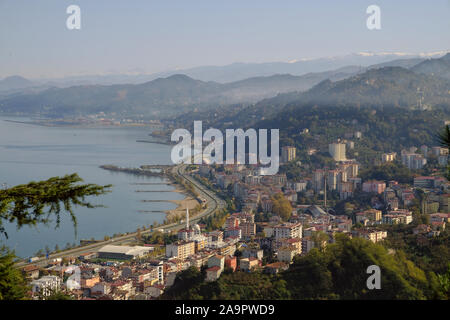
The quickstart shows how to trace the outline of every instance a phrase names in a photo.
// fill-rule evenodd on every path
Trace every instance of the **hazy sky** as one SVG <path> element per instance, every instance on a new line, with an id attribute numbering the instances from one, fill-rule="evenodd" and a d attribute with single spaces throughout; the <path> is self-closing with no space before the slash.
<path id="1" fill-rule="evenodd" d="M 447 50 L 450 43 L 450 0 L 341 1 L 299 0 L 294 1 L 238 0 L 179 0 L 128 0 L 0 0 L 0 78 L 16 74 L 28 77 L 57 77 L 66 75 L 131 72 L 142 72 L 149 73 L 203 65 L 223 65 L 235 62 L 266 62 L 341 55 L 360 51 L 383 52 L 397 51 L 414 53 Z M 366 28 L 366 9 L 371 3 L 381 7 L 381 30 L 371 31 Z M 66 25 L 66 9 L 71 3 L 81 7 L 81 30 L 67 30 Z"/>

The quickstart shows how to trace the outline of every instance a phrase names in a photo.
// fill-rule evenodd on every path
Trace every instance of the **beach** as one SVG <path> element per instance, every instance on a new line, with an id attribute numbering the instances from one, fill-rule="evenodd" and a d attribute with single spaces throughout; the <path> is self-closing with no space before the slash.
<path id="1" fill-rule="evenodd" d="M 177 204 L 177 208 L 170 210 L 166 210 L 165 212 L 168 220 L 172 219 L 177 216 L 181 216 L 184 217 L 186 213 L 186 209 L 192 210 L 199 205 L 199 202 L 194 198 L 190 195 L 189 195 L 177 185 L 176 186 L 176 190 L 175 188 L 174 192 L 178 192 L 184 194 L 185 198 L 181 200 L 167 200 L 170 202 Z"/>

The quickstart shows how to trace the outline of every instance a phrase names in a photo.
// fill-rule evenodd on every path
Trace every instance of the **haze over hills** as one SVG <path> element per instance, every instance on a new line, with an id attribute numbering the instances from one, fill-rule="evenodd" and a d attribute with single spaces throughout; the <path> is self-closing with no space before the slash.
<path id="1" fill-rule="evenodd" d="M 438 76 L 443 78 L 450 79 L 450 53 L 448 53 L 441 58 L 437 59 L 429 59 L 422 62 L 412 67 L 413 72 Z"/>
<path id="2" fill-rule="evenodd" d="M 102 112 L 127 117 L 166 118 L 194 111 L 203 111 L 234 104 L 243 104 L 252 105 L 246 112 L 256 112 L 267 117 L 280 107 L 294 101 L 319 104 L 376 106 L 399 106 L 408 107 L 417 106 L 419 98 L 424 105 L 449 105 L 449 81 L 444 78 L 450 54 L 439 59 L 425 60 L 416 58 L 408 59 L 400 59 L 364 68 L 357 66 L 347 66 L 331 71 L 310 73 L 299 76 L 288 74 L 278 74 L 265 77 L 255 77 L 224 84 L 216 82 L 196 80 L 186 75 L 179 74 L 157 79 L 140 84 L 104 85 L 86 85 L 63 88 L 38 89 L 31 87 L 35 92 L 16 93 L 0 99 L 0 111 L 8 113 L 35 114 L 52 117 L 77 116 Z M 33 85 L 27 80 L 20 77 L 2 80 L 11 85 Z M 413 65 L 410 71 L 397 65 L 409 67 Z M 419 61 L 418 66 L 413 64 Z"/>
<path id="3" fill-rule="evenodd" d="M 0 92 L 4 92 L 9 91 L 30 87 L 34 85 L 33 82 L 23 77 L 19 76 L 11 76 L 0 80 Z"/>
<path id="4" fill-rule="evenodd" d="M 275 97 L 262 100 L 255 104 L 245 107 L 235 106 L 226 111 L 217 109 L 209 111 L 207 115 L 197 114 L 193 115 L 185 114 L 175 120 L 182 123 L 184 117 L 189 122 L 193 116 L 208 122 L 208 125 L 221 128 L 231 125 L 235 127 L 247 127 L 258 121 L 271 118 L 283 113 L 285 109 L 293 105 L 297 106 L 354 107 L 368 107 L 380 109 L 401 108 L 409 110 L 442 107 L 450 111 L 450 81 L 440 77 L 416 73 L 410 70 L 399 67 L 386 67 L 377 69 L 371 69 L 339 81 L 324 80 L 306 92 L 292 92 L 280 94 Z M 212 118 L 211 114 L 216 114 Z"/>
<path id="5" fill-rule="evenodd" d="M 366 72 L 344 80 L 333 82 L 326 80 L 316 86 L 304 94 L 300 97 L 306 102 L 317 103 L 332 103 L 336 105 L 387 106 L 397 106 L 410 107 L 417 106 L 418 99 L 422 96 L 424 104 L 437 105 L 446 104 L 450 104 L 450 82 L 439 78 L 421 74 L 399 67 L 385 67 L 380 69 L 372 69 Z"/>
<path id="6" fill-rule="evenodd" d="M 225 83 L 253 77 L 267 76 L 275 74 L 281 74 L 302 75 L 313 72 L 323 72 L 349 66 L 367 67 L 373 65 L 384 63 L 399 59 L 404 60 L 415 59 L 410 66 L 414 65 L 428 57 L 433 58 L 439 57 L 447 52 L 437 52 L 422 54 L 396 53 L 377 53 L 363 52 L 333 57 L 328 57 L 313 59 L 303 59 L 286 62 L 256 63 L 236 63 L 224 66 L 205 66 L 181 70 L 159 73 L 158 76 L 168 76 L 174 73 L 183 73 L 193 78 L 205 81 L 213 81 Z"/>
<path id="7" fill-rule="evenodd" d="M 447 52 L 445 50 L 436 52 L 413 54 L 397 52 L 389 53 L 374 53 L 364 52 L 332 57 L 327 57 L 312 59 L 302 59 L 285 62 L 243 63 L 234 63 L 222 66 L 202 66 L 191 68 L 179 69 L 156 73 L 148 73 L 144 70 L 138 69 L 133 70 L 128 73 L 115 73 L 69 76 L 62 78 L 50 78 L 32 79 L 33 83 L 37 86 L 52 87 L 67 87 L 79 85 L 89 85 L 99 84 L 103 85 L 124 84 L 140 84 L 163 77 L 163 78 L 178 74 L 184 74 L 192 78 L 204 81 L 213 81 L 223 83 L 233 82 L 255 77 L 270 76 L 278 74 L 304 75 L 308 73 L 312 73 L 323 72 L 349 66 L 356 66 L 363 68 L 376 65 L 383 66 L 399 66 L 408 68 L 428 58 L 439 58 Z"/>
<path id="8" fill-rule="evenodd" d="M 348 67 L 339 70 L 317 73 L 313 73 L 302 76 L 282 75 L 275 75 L 267 77 L 258 77 L 225 84 L 195 80 L 185 75 L 174 75 L 167 78 L 161 78 L 142 84 L 135 85 L 131 84 L 106 86 L 96 85 L 77 86 L 66 88 L 52 88 L 42 92 L 36 93 L 10 96 L 0 101 L 0 110 L 11 113 L 17 112 L 39 114 L 50 116 L 66 116 L 100 112 L 135 115 L 140 114 L 157 117 L 165 117 L 190 111 L 194 109 L 199 110 L 236 103 L 254 103 L 262 99 L 272 97 L 280 93 L 306 90 L 325 79 L 339 80 L 351 76 L 360 69 L 356 67 Z"/>
<path id="9" fill-rule="evenodd" d="M 159 79 L 139 85 L 119 85 L 105 86 L 99 85 L 77 86 L 66 88 L 53 88 L 37 94 L 31 94 L 9 97 L 0 102 L 0 109 L 6 112 L 38 113 L 49 116 L 67 116 L 89 114 L 100 112 L 126 114 L 134 115 L 143 113 L 147 115 L 170 114 L 170 108 L 180 111 L 187 107 L 193 107 L 218 101 L 212 98 L 220 95 L 219 85 L 214 83 L 208 83 L 192 79 L 184 75 L 175 75 L 165 79 Z"/>

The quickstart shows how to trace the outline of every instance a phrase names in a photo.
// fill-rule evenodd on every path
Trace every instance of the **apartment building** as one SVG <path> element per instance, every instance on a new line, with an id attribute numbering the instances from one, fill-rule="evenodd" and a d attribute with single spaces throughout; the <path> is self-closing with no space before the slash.
<path id="1" fill-rule="evenodd" d="M 294 238 L 301 238 L 302 236 L 302 224 L 300 223 L 285 223 L 274 226 L 273 231 L 275 238 L 275 239 Z"/>
<path id="2" fill-rule="evenodd" d="M 363 192 L 374 193 L 380 194 L 384 192 L 386 188 L 386 183 L 382 181 L 367 181 L 363 183 L 362 188 Z"/>
<path id="3" fill-rule="evenodd" d="M 346 145 L 343 143 L 331 143 L 333 144 L 329 144 L 329 152 L 335 161 L 345 161 L 346 159 Z"/>
<path id="4" fill-rule="evenodd" d="M 50 276 L 45 276 L 31 282 L 31 287 L 33 295 L 41 296 L 44 298 L 49 296 L 53 293 L 60 290 L 62 284 L 62 280 L 61 278 L 57 276 L 49 275 Z"/>
<path id="5" fill-rule="evenodd" d="M 177 241 L 177 242 L 170 244 L 166 245 L 166 257 L 170 258 L 175 257 L 179 258 L 180 259 L 185 259 L 190 256 L 194 254 L 195 254 L 195 242 L 193 241 Z"/>
<path id="6" fill-rule="evenodd" d="M 295 160 L 296 156 L 296 148 L 292 146 L 285 146 L 283 147 L 282 148 L 281 157 L 281 161 L 282 163 L 286 163 L 290 161 Z"/>

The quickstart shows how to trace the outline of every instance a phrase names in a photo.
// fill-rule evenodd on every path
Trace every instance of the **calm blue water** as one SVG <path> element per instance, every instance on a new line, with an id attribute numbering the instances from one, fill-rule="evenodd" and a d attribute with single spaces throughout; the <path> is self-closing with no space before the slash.
<path id="1" fill-rule="evenodd" d="M 78 221 L 77 236 L 68 215 L 64 214 L 59 230 L 54 228 L 54 223 L 48 226 L 24 227 L 18 230 L 15 226 L 6 224 L 9 240 L 0 235 L 0 244 L 5 243 L 11 248 L 15 249 L 17 255 L 24 257 L 30 256 L 47 246 L 53 250 L 56 244 L 62 249 L 68 243 L 79 244 L 79 240 L 92 238 L 101 239 L 106 235 L 134 231 L 141 226 L 164 221 L 165 215 L 163 211 L 176 208 L 175 204 L 168 202 L 145 203 L 140 201 L 146 199 L 178 200 L 184 198 L 181 194 L 173 192 L 136 193 L 135 190 L 173 190 L 173 186 L 163 185 L 133 185 L 134 183 L 151 182 L 165 182 L 160 178 L 153 178 L 138 177 L 122 173 L 114 173 L 98 168 L 103 164 L 113 164 L 121 166 L 136 167 L 145 164 L 170 164 L 170 146 L 158 144 L 139 143 L 135 140 L 148 139 L 149 128 L 115 128 L 95 129 L 61 128 L 44 127 L 17 123 L 6 122 L 5 119 L 24 121 L 22 118 L 0 117 L 0 185 L 5 182 L 10 186 L 67 174 L 78 173 L 86 182 L 104 185 L 113 184 L 112 193 L 96 198 L 90 199 L 92 203 L 105 205 L 107 208 L 87 209 L 76 207 L 75 211 Z M 139 210 L 148 211 L 161 211 L 153 213 L 143 213 Z"/>

